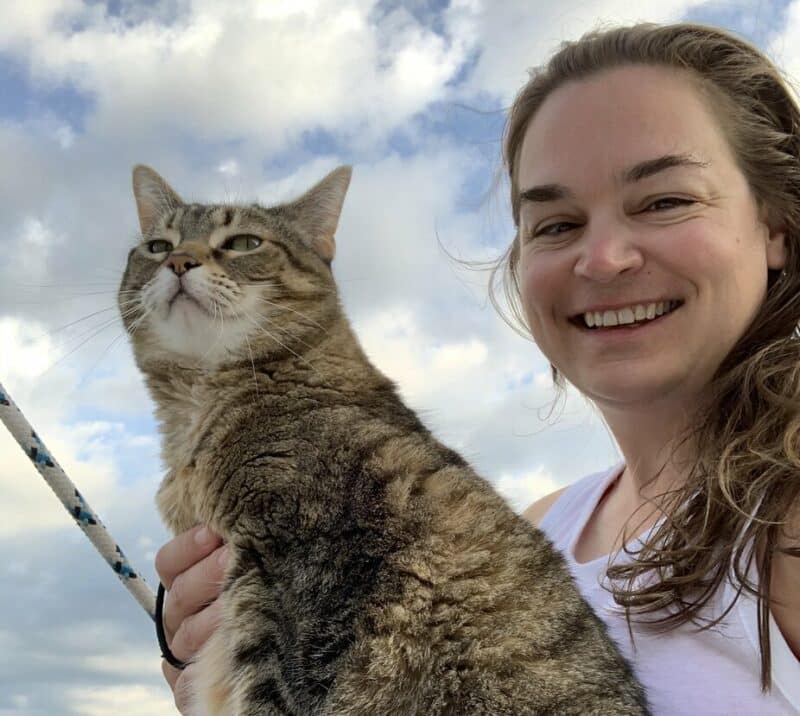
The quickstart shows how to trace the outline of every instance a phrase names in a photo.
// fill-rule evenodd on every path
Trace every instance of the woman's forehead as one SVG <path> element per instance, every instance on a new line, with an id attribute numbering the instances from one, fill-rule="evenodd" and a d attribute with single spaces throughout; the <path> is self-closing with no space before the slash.
<path id="1" fill-rule="evenodd" d="M 695 154 L 678 152 L 662 154 L 636 162 L 613 174 L 612 181 L 619 187 L 631 185 L 670 170 L 679 170 L 690 171 L 693 181 L 698 187 L 708 185 L 706 173 L 712 163 Z M 572 186 L 554 182 L 542 184 L 530 183 L 521 184 L 519 190 L 521 202 L 525 205 L 532 205 L 561 200 L 576 198 Z"/>
<path id="2" fill-rule="evenodd" d="M 616 68 L 579 82 L 570 82 L 556 90 L 547 98 L 529 123 L 521 146 L 517 176 L 521 190 L 525 184 L 564 180 L 570 176 L 601 172 L 606 179 L 618 176 L 638 162 L 668 155 L 694 156 L 713 164 L 722 154 L 732 160 L 722 131 L 697 91 L 687 79 L 662 68 Z"/>

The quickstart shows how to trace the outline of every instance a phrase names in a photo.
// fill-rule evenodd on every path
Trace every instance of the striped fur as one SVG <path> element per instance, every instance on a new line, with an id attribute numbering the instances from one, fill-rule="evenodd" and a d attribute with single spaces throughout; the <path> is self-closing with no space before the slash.
<path id="1" fill-rule="evenodd" d="M 233 550 L 223 589 L 223 623 L 199 654 L 194 713 L 220 716 L 276 714 L 342 716 L 405 715 L 646 714 L 645 696 L 599 620 L 580 597 L 562 559 L 537 529 L 515 514 L 463 458 L 437 441 L 399 397 L 394 384 L 370 364 L 342 311 L 331 269 L 335 231 L 350 176 L 349 168 L 339 168 L 297 200 L 276 207 L 185 204 L 151 168 L 135 168 L 134 187 L 143 240 L 130 254 L 119 297 L 137 361 L 155 402 L 168 472 L 158 494 L 159 511 L 176 533 L 202 522 L 222 534 Z M 227 241 L 238 234 L 261 239 L 259 247 L 237 253 Z M 153 255 L 149 241 L 169 240 L 170 251 Z M 174 298 L 179 287 L 190 296 Z"/>

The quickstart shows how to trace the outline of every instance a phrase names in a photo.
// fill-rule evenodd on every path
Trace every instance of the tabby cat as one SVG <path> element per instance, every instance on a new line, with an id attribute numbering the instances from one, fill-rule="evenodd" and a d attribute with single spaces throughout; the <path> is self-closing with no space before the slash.
<path id="1" fill-rule="evenodd" d="M 331 268 L 335 246 L 334 235 L 351 174 L 350 166 L 337 168 L 297 200 L 276 206 L 185 203 L 155 171 L 139 164 L 132 176 L 142 236 L 130 253 L 118 298 L 137 362 L 156 405 L 167 472 L 156 498 L 163 519 L 176 534 L 202 522 L 221 534 L 232 550 L 222 596 L 223 622 L 198 655 L 193 714 L 249 716 L 272 714 L 343 716 L 586 714 L 646 714 L 646 697 L 600 621 L 578 594 L 563 560 L 539 531 L 512 510 L 463 458 L 437 441 L 399 397 L 394 384 L 369 363 L 342 310 Z"/>

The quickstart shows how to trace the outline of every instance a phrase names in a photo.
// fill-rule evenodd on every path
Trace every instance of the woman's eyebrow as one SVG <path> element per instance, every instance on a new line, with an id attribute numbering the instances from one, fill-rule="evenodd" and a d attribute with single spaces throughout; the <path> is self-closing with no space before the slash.
<path id="1" fill-rule="evenodd" d="M 677 167 L 694 167 L 705 168 L 709 166 L 710 162 L 698 159 L 689 154 L 669 154 L 640 162 L 625 170 L 622 174 L 621 181 L 625 184 L 633 183 L 670 168 Z M 537 186 L 530 187 L 520 192 L 520 201 L 537 202 L 549 202 L 574 196 L 569 188 L 561 184 L 545 184 Z"/>

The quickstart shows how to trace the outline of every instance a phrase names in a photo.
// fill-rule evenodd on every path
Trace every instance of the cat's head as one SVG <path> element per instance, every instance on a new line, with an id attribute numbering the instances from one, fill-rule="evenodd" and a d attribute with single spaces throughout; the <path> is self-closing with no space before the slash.
<path id="1" fill-rule="evenodd" d="M 351 167 L 338 167 L 295 201 L 268 207 L 255 204 L 187 204 L 153 169 L 139 164 L 133 171 L 133 187 L 141 228 L 141 241 L 130 251 L 119 293 L 120 309 L 140 366 L 163 363 L 210 369 L 272 355 L 302 354 L 307 346 L 316 344 L 340 308 L 330 267 L 335 251 L 334 235 L 351 175 Z"/>

